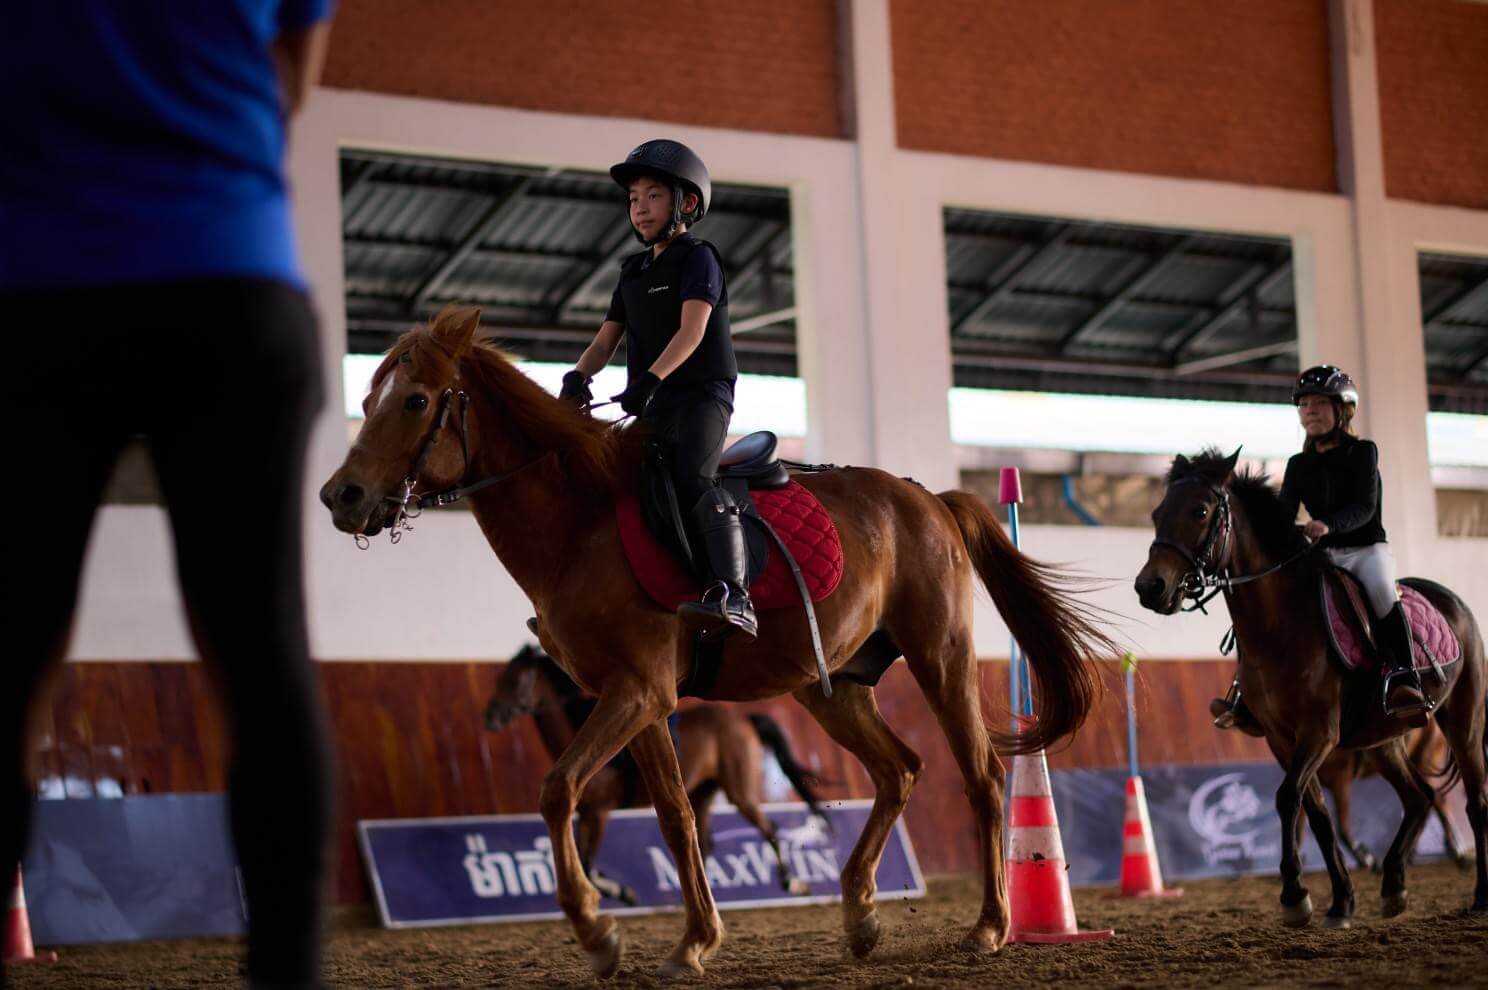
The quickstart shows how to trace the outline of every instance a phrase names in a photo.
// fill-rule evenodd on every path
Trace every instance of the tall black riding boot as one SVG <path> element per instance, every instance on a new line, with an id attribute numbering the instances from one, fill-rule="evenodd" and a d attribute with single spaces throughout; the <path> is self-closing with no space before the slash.
<path id="1" fill-rule="evenodd" d="M 709 568 L 718 582 L 705 591 L 700 602 L 682 604 L 677 611 L 679 615 L 709 627 L 728 626 L 752 639 L 757 635 L 757 619 L 746 589 L 748 560 L 739 508 L 730 494 L 720 487 L 707 491 L 694 507 L 693 512 Z"/>
<path id="2" fill-rule="evenodd" d="M 1377 621 L 1375 627 L 1375 640 L 1382 663 L 1382 697 L 1386 715 L 1393 717 L 1408 717 L 1429 712 L 1433 706 L 1426 698 L 1419 674 L 1415 667 L 1411 632 L 1402 606 L 1398 601 L 1387 615 Z"/>

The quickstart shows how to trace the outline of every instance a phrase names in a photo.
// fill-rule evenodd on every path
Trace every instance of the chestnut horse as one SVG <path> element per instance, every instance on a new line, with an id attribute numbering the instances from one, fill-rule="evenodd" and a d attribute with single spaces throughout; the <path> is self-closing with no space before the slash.
<path id="1" fill-rule="evenodd" d="M 1334 896 L 1324 924 L 1347 928 L 1354 909 L 1353 889 L 1319 785 L 1318 769 L 1335 749 L 1371 750 L 1378 770 L 1399 794 L 1405 815 L 1383 864 L 1382 913 L 1389 918 L 1406 909 L 1405 863 L 1433 806 L 1434 790 L 1413 767 L 1398 740 L 1411 726 L 1408 721 L 1384 716 L 1376 679 L 1369 673 L 1343 674 L 1331 659 L 1318 593 L 1318 565 L 1294 519 L 1264 477 L 1235 471 L 1239 450 L 1229 457 L 1207 450 L 1192 461 L 1180 454 L 1170 468 L 1165 497 L 1153 513 L 1156 537 L 1134 585 L 1143 606 L 1170 615 L 1207 588 L 1222 589 L 1234 624 L 1242 697 L 1264 732 L 1269 747 L 1286 773 L 1275 799 L 1282 826 L 1282 919 L 1288 926 L 1306 926 L 1312 916 L 1312 901 L 1301 881 L 1301 816 L 1303 807 L 1326 861 Z M 1488 910 L 1488 863 L 1485 859 L 1485 831 L 1488 827 L 1485 767 L 1488 763 L 1488 683 L 1483 640 L 1474 617 L 1458 596 L 1432 581 L 1406 579 L 1447 618 L 1461 646 L 1461 659 L 1446 669 L 1445 684 L 1429 672 L 1423 678 L 1465 789 L 1477 856 L 1477 875 L 1472 910 Z"/>
<path id="2" fill-rule="evenodd" d="M 684 936 L 660 967 L 663 976 L 697 975 L 724 937 L 698 846 L 695 823 L 666 723 L 693 658 L 675 612 L 653 603 L 631 573 L 615 518 L 616 499 L 639 488 L 642 430 L 599 422 L 543 390 L 496 348 L 474 339 L 480 311 L 447 308 L 427 327 L 415 327 L 396 341 L 373 377 L 364 423 L 344 462 L 320 492 L 337 528 L 361 539 L 401 523 L 405 506 L 437 504 L 468 494 L 488 544 L 536 608 L 542 645 L 597 705 L 545 779 L 539 801 L 553 844 L 558 900 L 596 974 L 607 979 L 619 968 L 623 948 L 616 921 L 599 911 L 599 896 L 584 874 L 570 823 L 586 781 L 627 745 L 640 770 L 680 877 L 685 913 Z M 975 821 L 984 892 L 980 913 L 963 943 L 985 953 L 1000 950 L 1010 930 L 1002 850 L 1003 769 L 993 747 L 1020 753 L 1047 747 L 1077 730 L 1097 694 L 1096 663 L 1119 653 L 1058 572 L 1018 553 L 985 503 L 966 492 L 931 493 L 916 484 L 875 469 L 846 468 L 796 476 L 829 510 L 841 538 L 846 573 L 835 591 L 816 606 L 821 642 L 830 671 L 839 671 L 859 653 L 886 664 L 902 655 L 944 733 L 962 774 Z M 829 697 L 818 680 L 806 614 L 786 608 L 766 615 L 757 640 L 730 639 L 708 699 L 750 701 L 791 693 L 867 769 L 876 789 L 875 804 L 842 873 L 844 926 L 852 952 L 869 953 L 879 938 L 874 875 L 887 838 L 921 769 L 921 759 L 884 723 L 868 685 L 839 677 Z M 1028 655 L 1037 681 L 1038 719 L 1021 735 L 991 727 L 984 720 L 972 634 L 973 600 L 977 576 Z"/>
<path id="3" fill-rule="evenodd" d="M 805 881 L 791 875 L 788 859 L 781 854 L 776 827 L 760 809 L 764 746 L 769 748 L 790 784 L 815 815 L 826 817 L 814 788 L 821 781 L 797 761 L 782 728 L 766 714 L 745 714 L 720 704 L 704 704 L 685 709 L 677 717 L 676 734 L 681 773 L 696 822 L 701 852 L 705 858 L 711 853 L 712 835 L 709 823 L 714 798 L 721 791 L 742 817 L 757 829 L 774 852 L 782 890 L 800 895 L 810 891 Z M 522 717 L 531 716 L 551 759 L 560 758 L 595 705 L 549 656 L 528 644 L 506 664 L 486 709 L 484 720 L 489 731 L 501 732 Z M 594 865 L 610 813 L 619 808 L 649 807 L 652 803 L 633 760 L 624 751 L 592 777 L 581 792 L 578 806 L 577 847 L 584 870 L 602 894 L 632 905 L 638 902 L 635 892 L 600 874 Z"/>

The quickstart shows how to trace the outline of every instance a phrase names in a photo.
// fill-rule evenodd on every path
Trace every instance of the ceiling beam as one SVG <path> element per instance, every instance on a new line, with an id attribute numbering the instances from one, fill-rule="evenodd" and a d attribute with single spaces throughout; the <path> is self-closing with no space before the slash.
<path id="1" fill-rule="evenodd" d="M 491 200 L 467 232 L 451 249 L 449 253 L 421 282 L 412 295 L 411 301 L 415 309 L 434 296 L 453 273 L 482 243 L 500 224 L 507 220 L 534 181 L 534 176 L 527 176 L 516 181 L 499 196 Z"/>
<path id="2" fill-rule="evenodd" d="M 1058 344 L 1059 353 L 1068 353 L 1073 346 L 1102 326 L 1120 309 L 1151 284 L 1179 259 L 1198 238 L 1193 235 L 1182 237 L 1135 272 L 1108 301 L 1065 336 Z"/>
<path id="3" fill-rule="evenodd" d="M 1423 314 L 1423 324 L 1427 326 L 1443 321 L 1449 316 L 1451 311 L 1471 297 L 1488 288 L 1488 275 L 1469 283 L 1451 294 L 1431 309 Z"/>
<path id="4" fill-rule="evenodd" d="M 552 321 L 559 326 L 573 320 L 572 310 L 576 300 L 592 291 L 596 283 L 607 275 L 618 279 L 618 265 L 621 259 L 634 251 L 640 251 L 640 245 L 634 241 L 630 225 L 627 220 L 623 226 L 617 228 L 608 247 L 593 263 L 585 273 L 566 287 L 551 305 Z"/>
<path id="5" fill-rule="evenodd" d="M 1011 295 L 1015 287 L 1016 280 L 1032 268 L 1058 251 L 1071 239 L 1078 229 L 1076 224 L 1066 224 L 1036 248 L 1026 244 L 1020 248 L 988 278 L 989 293 L 970 310 L 955 322 L 952 328 L 953 334 L 968 324 L 976 322 Z"/>
<path id="6" fill-rule="evenodd" d="M 1466 380 L 1479 369 L 1488 364 L 1488 346 L 1484 346 L 1479 349 L 1477 353 L 1472 356 L 1460 373 L 1461 379 Z"/>
<path id="7" fill-rule="evenodd" d="M 1291 276 L 1292 261 L 1289 257 L 1267 269 L 1255 266 L 1228 288 L 1227 292 L 1232 299 L 1206 322 L 1188 333 L 1170 352 L 1175 359 L 1183 351 L 1197 346 L 1208 340 L 1233 317 L 1246 309 L 1252 295 L 1257 296 L 1267 291 L 1284 278 Z"/>
<path id="8" fill-rule="evenodd" d="M 1296 351 L 1298 344 L 1294 335 L 1285 339 L 1275 340 L 1176 364 L 1174 368 L 1175 373 L 1182 376 L 1192 375 L 1272 357 Z"/>
<path id="9" fill-rule="evenodd" d="M 730 320 L 730 331 L 732 335 L 744 334 L 766 327 L 794 320 L 796 316 L 796 310 L 795 306 L 791 306 L 759 314 L 735 321 Z"/>

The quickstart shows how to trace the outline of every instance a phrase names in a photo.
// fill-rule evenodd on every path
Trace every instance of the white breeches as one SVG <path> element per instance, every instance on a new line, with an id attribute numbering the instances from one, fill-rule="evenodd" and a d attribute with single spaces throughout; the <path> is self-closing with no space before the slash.
<path id="1" fill-rule="evenodd" d="M 1351 574 L 1360 581 L 1375 618 L 1383 618 L 1399 600 L 1395 579 L 1395 571 L 1393 559 L 1388 543 L 1382 542 L 1363 547 L 1337 548 L 1328 548 L 1324 551 L 1331 561 Z"/>

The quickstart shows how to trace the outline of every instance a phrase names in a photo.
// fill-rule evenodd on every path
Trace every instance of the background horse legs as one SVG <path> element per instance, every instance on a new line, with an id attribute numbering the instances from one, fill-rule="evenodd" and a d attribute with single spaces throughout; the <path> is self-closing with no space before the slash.
<path id="1" fill-rule="evenodd" d="M 919 756 L 898 738 L 882 718 L 870 687 L 844 680 L 833 683 L 833 696 L 827 700 L 814 682 L 793 694 L 835 741 L 859 759 L 875 785 L 875 800 L 862 832 L 842 871 L 844 927 L 851 952 L 860 958 L 869 954 L 877 943 L 881 932 L 874 899 L 876 891 L 875 872 L 891 829 L 901 813 L 923 766 Z"/>
<path id="2" fill-rule="evenodd" d="M 792 876 L 787 858 L 782 853 L 777 838 L 777 826 L 764 815 L 760 808 L 761 796 L 761 779 L 760 750 L 756 747 L 723 747 L 719 754 L 718 781 L 725 795 L 741 815 L 759 830 L 775 855 L 782 890 L 799 896 L 809 892 L 809 886 L 804 880 Z"/>
<path id="3" fill-rule="evenodd" d="M 1333 900 L 1323 924 L 1329 928 L 1348 928 L 1355 908 L 1354 888 L 1335 835 L 1333 822 L 1323 798 L 1321 787 L 1315 775 L 1304 793 L 1304 805 L 1308 819 L 1323 855 L 1332 886 Z"/>
<path id="4" fill-rule="evenodd" d="M 1382 775 L 1394 788 L 1402 803 L 1404 816 L 1395 838 L 1384 860 L 1381 890 L 1381 910 L 1384 917 L 1389 918 L 1401 913 L 1408 907 L 1405 874 L 1406 858 L 1414 849 L 1434 804 L 1435 792 L 1410 762 L 1402 746 L 1388 746 L 1379 751 L 1376 761 Z"/>
<path id="5" fill-rule="evenodd" d="M 601 895 L 631 906 L 639 904 L 639 898 L 634 890 L 602 874 L 596 866 L 597 855 L 606 828 L 608 815 L 617 804 L 612 802 L 595 800 L 592 795 L 594 780 L 590 786 L 584 790 L 578 809 L 578 821 L 576 827 L 576 840 L 581 863 L 585 874 Z"/>
<path id="6" fill-rule="evenodd" d="M 1355 758 L 1353 753 L 1335 750 L 1318 770 L 1318 780 L 1331 793 L 1336 814 L 1337 831 L 1343 845 L 1353 856 L 1359 867 L 1376 872 L 1379 868 L 1379 863 L 1368 847 L 1353 837 L 1351 829 L 1351 799 L 1352 785 L 1356 775 Z"/>

